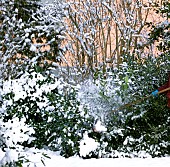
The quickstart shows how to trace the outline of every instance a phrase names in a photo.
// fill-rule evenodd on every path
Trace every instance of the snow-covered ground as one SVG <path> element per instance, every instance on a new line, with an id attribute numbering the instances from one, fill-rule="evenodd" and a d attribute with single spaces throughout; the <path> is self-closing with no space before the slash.
<path id="1" fill-rule="evenodd" d="M 31 162 L 31 163 L 26 163 L 22 166 L 24 167 L 28 167 L 26 166 L 29 164 L 29 167 L 77 167 L 105 167 L 109 166 L 120 167 L 169 167 L 170 165 L 170 157 L 154 158 L 110 158 L 90 159 L 83 159 L 79 157 L 75 157 L 65 158 L 61 156 L 59 156 L 57 152 L 54 152 L 42 150 L 28 150 L 27 153 L 24 153 L 26 158 L 32 161 Z M 10 151 L 6 157 L 7 158 L 10 158 L 10 161 L 16 159 L 16 154 L 14 150 L 14 152 Z M 0 149 L 0 157 L 1 161 L 3 161 L 5 154 Z M 42 152 L 43 153 L 51 158 L 47 158 L 43 156 L 42 157 Z M 38 152 L 34 155 L 33 152 Z M 43 160 L 44 164 L 42 162 Z"/>
<path id="2" fill-rule="evenodd" d="M 121 167 L 169 167 L 170 165 L 170 158 L 150 158 L 146 159 L 132 158 L 133 159 L 126 158 L 106 159 L 107 158 L 99 159 L 91 159 L 85 160 L 78 158 L 72 158 L 66 159 L 59 157 L 55 157 L 55 156 L 51 158 L 53 159 L 47 161 L 46 163 L 47 167 L 58 167 L 56 166 L 63 167 L 106 167 L 110 166 Z"/>
<path id="3" fill-rule="evenodd" d="M 106 167 L 110 166 L 121 167 L 169 167 L 170 165 L 170 158 L 154 158 L 142 159 L 136 158 L 130 159 L 126 158 L 110 159 L 102 158 L 104 159 L 91 159 L 85 160 L 78 158 L 70 158 L 66 159 L 59 157 L 55 157 L 54 155 L 51 160 L 47 160 L 46 165 L 48 167 L 58 167 L 56 166 L 63 167 Z"/>

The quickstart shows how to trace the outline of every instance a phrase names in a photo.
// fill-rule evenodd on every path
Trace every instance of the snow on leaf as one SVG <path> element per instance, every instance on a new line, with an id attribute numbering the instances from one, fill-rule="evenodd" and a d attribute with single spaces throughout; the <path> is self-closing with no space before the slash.
<path id="1" fill-rule="evenodd" d="M 36 52 L 37 50 L 36 46 L 33 44 L 32 44 L 30 48 L 30 51 Z"/>

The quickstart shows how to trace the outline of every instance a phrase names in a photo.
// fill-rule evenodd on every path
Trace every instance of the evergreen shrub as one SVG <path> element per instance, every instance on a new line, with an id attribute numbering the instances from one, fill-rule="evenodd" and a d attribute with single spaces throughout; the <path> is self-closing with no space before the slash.
<path id="1" fill-rule="evenodd" d="M 20 78 L 11 80 L 4 81 L 3 86 L 2 94 L 3 100 L 2 108 L 3 108 L 2 114 L 3 114 L 2 118 L 4 122 L 8 121 L 13 118 L 16 117 L 20 119 L 25 117 L 25 123 L 33 128 L 35 132 L 34 134 L 29 136 L 35 139 L 31 142 L 23 142 L 22 145 L 26 147 L 48 148 L 52 150 L 59 151 L 62 156 L 68 157 L 79 153 L 79 143 L 82 138 L 85 131 L 91 129 L 91 118 L 88 113 L 86 107 L 80 104 L 80 101 L 76 98 L 78 89 L 66 83 L 62 79 L 58 79 L 52 74 L 48 75 L 44 75 L 32 69 L 24 73 Z"/>
<path id="2" fill-rule="evenodd" d="M 149 96 L 151 93 L 153 91 L 167 81 L 167 70 L 169 66 L 169 57 L 167 54 L 163 54 L 159 57 L 149 57 L 145 59 L 127 59 L 126 55 L 123 62 L 120 66 L 120 68 L 115 69 L 111 72 L 108 73 L 108 77 L 106 79 L 102 78 L 102 80 L 98 84 L 105 82 L 104 88 L 100 88 L 100 91 L 110 87 L 113 88 L 108 91 L 107 98 L 101 96 L 97 99 L 101 101 L 97 104 L 104 104 L 108 101 L 110 103 L 108 109 L 107 107 L 103 110 L 103 114 L 105 118 L 103 123 L 107 128 L 107 132 L 101 133 L 96 137 L 95 133 L 91 134 L 91 137 L 95 138 L 100 144 L 100 146 L 92 155 L 103 157 L 117 157 L 121 156 L 126 157 L 149 157 L 147 156 L 155 157 L 169 155 L 170 153 L 169 144 L 170 140 L 169 135 L 170 134 L 169 127 L 170 113 L 167 107 L 167 100 L 165 95 L 160 95 L 156 98 L 152 96 L 143 100 L 143 97 Z M 110 109 L 110 105 L 114 111 L 114 112 Z M 119 96 L 119 101 L 117 100 Z M 137 101 L 137 103 L 132 103 Z M 132 105 L 125 105 L 130 104 Z"/>

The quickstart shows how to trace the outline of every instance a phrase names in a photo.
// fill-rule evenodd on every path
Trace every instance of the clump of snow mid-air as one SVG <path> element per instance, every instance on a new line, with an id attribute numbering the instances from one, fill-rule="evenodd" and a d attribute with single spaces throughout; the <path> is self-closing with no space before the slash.
<path id="1" fill-rule="evenodd" d="M 93 127 L 93 130 L 96 132 L 106 132 L 107 130 L 107 129 L 103 124 L 102 126 L 102 121 L 101 123 L 100 119 L 97 119 Z"/>

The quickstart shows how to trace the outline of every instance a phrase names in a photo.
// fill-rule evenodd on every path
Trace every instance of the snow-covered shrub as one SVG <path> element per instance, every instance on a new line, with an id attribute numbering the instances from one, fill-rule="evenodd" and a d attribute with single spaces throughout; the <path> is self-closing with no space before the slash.
<path id="1" fill-rule="evenodd" d="M 13 148 L 18 150 L 18 151 L 23 149 L 22 143 L 25 141 L 29 141 L 27 142 L 30 143 L 35 139 L 30 137 L 33 133 L 34 135 L 34 131 L 32 127 L 30 127 L 27 125 L 25 123 L 26 120 L 23 118 L 22 117 L 20 121 L 19 118 L 14 118 L 10 120 L 9 120 L 6 122 L 4 122 L 1 118 L 0 123 L 0 133 L 1 139 L 6 146 L 6 148 Z"/>
<path id="2" fill-rule="evenodd" d="M 31 143 L 34 139 L 31 135 L 34 134 L 34 129 L 28 125 L 26 125 L 25 120 L 26 122 L 25 118 L 21 118 L 19 121 L 19 118 L 15 117 L 12 119 L 4 122 L 4 120 L 0 119 L 0 145 L 4 150 L 4 156 L 1 160 L 0 158 L 0 166 L 10 166 L 16 164 L 22 164 L 21 161 L 23 161 L 24 157 L 26 160 L 25 156 L 22 156 L 22 158 L 19 154 L 24 151 L 24 148 L 22 144 L 25 142 Z"/>
<path id="3" fill-rule="evenodd" d="M 124 125 L 125 133 L 124 132 L 125 141 L 119 151 L 123 150 L 129 153 L 135 151 L 137 154 L 141 152 L 145 152 L 153 157 L 158 156 L 170 155 L 170 141 L 169 134 L 170 130 L 169 125 L 169 121 L 170 117 L 169 108 L 167 108 L 167 100 L 164 93 L 164 95 L 159 95 L 159 97 L 155 98 L 150 97 L 149 99 L 141 101 L 139 104 L 133 105 L 132 109 L 129 108 L 128 112 L 129 112 Z M 152 55 L 145 59 L 141 59 L 140 54 L 138 61 L 131 61 L 131 68 L 135 81 L 133 85 L 132 83 L 132 88 L 137 88 L 134 94 L 138 99 L 142 98 L 146 96 L 163 84 L 168 81 L 168 76 L 167 71 L 170 67 L 169 46 L 169 34 L 167 30 L 170 26 L 168 19 L 169 7 L 169 2 L 165 0 L 158 9 L 157 11 L 166 20 L 161 23 L 156 25 L 152 25 L 152 29 L 150 34 L 149 43 L 153 43 L 156 42 L 158 48 L 161 54 L 157 58 Z M 126 59 L 126 60 L 130 66 L 129 56 Z"/>
<path id="4" fill-rule="evenodd" d="M 46 160 L 51 158 L 48 156 L 47 152 L 51 152 L 43 149 L 41 150 L 33 148 L 30 149 L 26 148 L 25 150 L 19 151 L 15 149 L 7 149 L 6 152 L 4 152 L 0 150 L 1 155 L 2 159 L 0 161 L 0 166 L 3 167 L 12 167 L 29 166 L 29 167 L 42 166 L 42 165 L 45 166 L 46 164 Z M 56 154 L 58 155 L 57 152 Z"/>
<path id="5" fill-rule="evenodd" d="M 61 62 L 61 42 L 63 38 L 63 28 L 61 24 L 62 18 L 59 10 L 54 12 L 55 5 L 52 10 L 50 5 L 45 6 L 41 6 L 35 1 L 40 1 L 38 0 L 31 1 L 25 0 L 24 3 L 19 0 L 16 1 L 4 0 L 1 5 L 2 15 L 2 22 L 0 32 L 0 55 L 1 55 L 0 59 L 1 65 L 2 77 L 8 79 L 6 78 L 11 77 L 16 78 L 23 74 L 23 71 L 27 70 L 33 66 L 36 65 L 40 66 L 44 68 L 44 70 L 50 65 L 56 63 Z M 23 12 L 23 15 L 20 13 Z"/>
<path id="6" fill-rule="evenodd" d="M 151 97 L 143 99 L 143 97 L 149 96 L 153 90 L 167 81 L 167 74 L 166 72 L 170 62 L 169 57 L 165 55 L 156 58 L 152 57 L 149 57 L 143 60 L 132 58 L 133 61 L 125 56 L 124 61 L 120 66 L 120 68 L 116 69 L 109 73 L 107 77 L 98 79 L 94 82 L 83 82 L 85 83 L 81 90 L 80 95 L 82 98 L 82 102 L 86 103 L 94 117 L 100 117 L 108 131 L 104 133 L 91 133 L 90 137 L 95 139 L 100 145 L 96 150 L 88 155 L 92 157 L 97 156 L 118 157 L 116 156 L 139 157 L 145 157 L 149 155 L 153 157 L 156 156 L 163 156 L 167 154 L 170 154 L 169 149 L 169 120 L 170 115 L 166 106 L 166 99 L 164 95 L 160 95 L 158 98 Z M 121 153 L 118 156 L 117 151 Z"/>
<path id="7" fill-rule="evenodd" d="M 5 122 L 12 118 L 16 117 L 20 119 L 24 117 L 28 125 L 32 126 L 35 132 L 34 134 L 29 137 L 35 137 L 35 140 L 31 142 L 27 142 L 23 143 L 23 146 L 31 147 L 31 146 L 40 148 L 44 147 L 60 151 L 63 156 L 70 156 L 75 154 L 79 154 L 79 142 L 83 136 L 83 134 L 86 130 L 91 129 L 91 119 L 87 113 L 87 109 L 83 106 L 77 98 L 77 88 L 65 83 L 62 79 L 58 79 L 52 74 L 48 76 L 44 76 L 40 73 L 35 72 L 33 69 L 24 73 L 21 77 L 17 79 L 9 80 L 3 82 L 3 91 L 2 89 L 3 102 L 2 106 L 3 112 L 3 118 Z"/>
<path id="8" fill-rule="evenodd" d="M 156 12 L 160 14 L 163 19 L 163 21 L 157 24 L 152 24 L 152 27 L 150 35 L 150 41 L 151 43 L 155 43 L 157 46 L 157 47 L 162 54 L 169 53 L 170 55 L 170 35 L 169 31 L 170 25 L 169 17 L 170 9 L 170 2 L 166 0 L 163 0 L 160 7 L 158 4 L 154 4 L 159 6 L 156 11 Z"/>
<path id="9" fill-rule="evenodd" d="M 117 150 L 127 153 L 126 157 L 127 156 L 138 156 L 142 150 L 144 151 L 152 156 L 163 156 L 170 153 L 168 143 L 170 142 L 168 136 L 169 130 L 168 121 L 170 115 L 166 106 L 166 101 L 165 97 L 160 95 L 157 99 L 152 97 L 140 101 L 140 99 L 149 95 L 154 90 L 165 82 L 167 81 L 167 75 L 166 71 L 169 65 L 169 58 L 165 56 L 160 56 L 162 57 L 156 58 L 152 57 L 152 58 L 145 59 L 145 61 L 141 63 L 137 62 L 130 65 L 128 61 L 127 71 L 123 71 L 129 79 L 129 83 L 128 92 L 130 95 L 123 97 L 128 99 L 127 103 L 133 104 L 129 106 L 128 105 L 121 109 L 116 112 L 120 112 L 123 111 L 124 117 L 123 121 L 121 118 L 121 124 L 117 124 L 124 130 L 122 136 L 114 137 L 114 139 L 119 139 Z M 110 146 L 114 147 L 114 144 L 109 143 Z M 114 125 L 116 124 L 111 122 L 110 125 Z M 130 154 L 134 151 L 134 155 Z M 137 103 L 132 103 L 137 101 Z"/>

